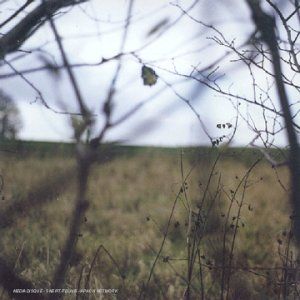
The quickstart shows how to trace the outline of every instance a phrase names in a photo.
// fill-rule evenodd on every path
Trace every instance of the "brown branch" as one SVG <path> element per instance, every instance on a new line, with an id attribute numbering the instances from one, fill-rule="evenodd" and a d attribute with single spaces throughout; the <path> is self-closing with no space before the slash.
<path id="1" fill-rule="evenodd" d="M 11 77 L 20 76 L 20 74 L 24 75 L 25 74 L 29 74 L 37 72 L 46 71 L 52 71 L 57 72 L 60 70 L 65 68 L 65 65 L 53 65 L 55 64 L 51 65 L 52 66 L 46 65 L 38 67 L 34 67 L 29 69 L 24 69 L 17 72 L 19 73 L 13 72 L 2 74 L 0 74 L 0 79 L 11 78 Z M 94 63 L 79 63 L 69 64 L 70 68 L 78 68 L 93 67 L 97 67 L 102 65 L 108 62 L 119 59 L 122 56 L 124 56 L 131 53 L 120 53 L 116 55 L 108 58 L 103 58 L 99 61 Z"/>
<path id="2" fill-rule="evenodd" d="M 115 86 L 121 67 L 121 62 L 119 61 L 117 69 L 107 96 L 103 109 L 106 117 L 106 122 L 98 137 L 93 140 L 95 142 L 88 145 L 82 145 L 80 141 L 80 136 L 78 139 L 77 151 L 78 177 L 78 189 L 76 202 L 74 211 L 72 216 L 70 228 L 68 236 L 62 251 L 60 262 L 55 272 L 53 280 L 53 286 L 55 289 L 60 288 L 63 286 L 69 265 L 78 237 L 81 224 L 83 221 L 84 214 L 89 204 L 88 200 L 86 198 L 86 193 L 88 182 L 88 178 L 91 166 L 95 159 L 95 149 L 101 142 L 106 132 L 110 127 L 110 122 L 111 104 L 114 94 Z M 67 55 L 64 49 L 62 42 L 55 25 L 50 15 L 48 15 L 49 21 L 54 34 L 65 66 L 67 71 L 79 105 L 84 118 L 85 126 L 89 127 L 92 123 L 88 109 L 85 104 L 75 77 L 68 61 Z M 134 0 L 131 0 L 129 3 L 127 24 L 125 26 L 124 33 L 121 44 L 121 52 L 122 54 L 127 36 L 128 29 L 130 22 L 130 17 Z M 52 298 L 57 299 L 57 295 L 53 295 Z"/>
<path id="3" fill-rule="evenodd" d="M 48 104 L 43 95 L 41 91 L 28 79 L 20 72 L 9 62 L 5 59 L 2 60 L 14 71 L 16 76 L 18 76 L 35 91 L 37 95 L 35 100 L 31 103 L 37 102 L 35 101 L 40 100 L 43 106 L 47 109 L 57 114 L 68 115 L 77 116 L 82 114 L 81 112 L 77 112 L 61 111 L 54 108 Z"/>
<path id="4" fill-rule="evenodd" d="M 271 7 L 275 10 L 279 17 L 286 31 L 288 42 L 290 46 L 290 50 L 289 51 L 294 61 L 294 63 L 297 68 L 298 72 L 300 72 L 300 66 L 298 61 L 297 56 L 294 45 L 294 43 L 292 40 L 291 30 L 290 29 L 288 25 L 286 20 L 278 7 L 274 3 L 269 0 L 266 0 Z"/>
<path id="5" fill-rule="evenodd" d="M 87 118 L 89 118 L 89 113 L 87 108 L 84 102 L 77 82 L 74 74 L 71 68 L 65 51 L 60 37 L 54 22 L 51 17 L 50 11 L 46 11 L 47 15 L 49 19 L 49 22 L 55 37 L 58 46 L 63 60 L 63 62 L 69 76 L 69 78 L 76 96 L 78 104 L 79 104 L 80 110 L 87 123 Z M 46 2 L 44 4 L 46 7 Z"/>
<path id="6" fill-rule="evenodd" d="M 13 14 L 0 24 L 0 28 L 4 26 L 10 22 L 12 20 L 28 6 L 35 0 L 27 0 L 20 8 L 16 10 Z"/>
<path id="7" fill-rule="evenodd" d="M 111 81 L 105 101 L 103 105 L 103 111 L 105 115 L 105 123 L 102 129 L 98 135 L 98 136 L 93 139 L 90 141 L 90 145 L 94 148 L 98 147 L 99 143 L 101 142 L 105 135 L 106 131 L 112 127 L 111 120 L 111 115 L 113 103 L 113 99 L 115 94 L 116 86 L 122 67 L 122 64 L 121 59 L 119 59 L 114 75 Z M 127 16 L 127 20 L 124 29 L 121 41 L 120 52 L 121 53 L 123 53 L 125 46 L 128 34 L 130 23 L 132 11 L 133 10 L 134 0 L 130 0 L 128 5 Z"/>
<path id="8" fill-rule="evenodd" d="M 20 47 L 30 36 L 32 31 L 44 21 L 48 13 L 51 15 L 60 9 L 68 6 L 83 3 L 89 0 L 48 0 L 38 6 L 33 10 L 17 24 L 0 39 L 0 57 L 4 57 L 8 54 L 17 51 Z"/>
<path id="9" fill-rule="evenodd" d="M 267 45 L 271 51 L 273 68 L 274 72 L 277 90 L 286 127 L 288 139 L 290 147 L 289 162 L 291 177 L 291 200 L 295 215 L 294 230 L 295 236 L 299 247 L 300 243 L 300 153 L 296 134 L 293 122 L 288 98 L 283 80 L 281 75 L 282 73 L 280 58 L 275 32 L 276 24 L 274 18 L 266 13 L 262 10 L 258 1 L 250 0 L 246 0 L 252 13 L 252 18 L 257 28 L 262 35 L 262 39 Z"/>
<path id="10" fill-rule="evenodd" d="M 53 288 L 60 288 L 63 286 L 71 258 L 78 238 L 80 227 L 82 223 L 85 211 L 88 207 L 88 201 L 85 199 L 91 163 L 92 161 L 88 154 L 89 149 L 80 149 L 81 144 L 78 144 L 77 162 L 78 166 L 78 189 L 75 207 L 72 217 L 68 236 L 65 242 L 62 252 L 59 264 L 55 272 L 53 279 Z M 74 74 L 70 66 L 67 55 L 65 51 L 60 37 L 50 13 L 50 11 L 46 11 L 47 16 L 61 54 L 65 68 L 66 68 L 71 83 L 79 106 L 85 122 L 85 127 L 90 126 L 90 115 L 84 101 L 79 87 Z M 50 297 L 53 298 L 57 298 L 57 294 Z M 45 0 L 44 4 L 47 9 Z M 79 138 L 78 136 L 78 143 L 80 143 Z"/>
<path id="11" fill-rule="evenodd" d="M 58 289 L 63 286 L 71 258 L 77 241 L 80 228 L 83 221 L 84 214 L 88 206 L 88 202 L 85 198 L 85 195 L 87 187 L 88 178 L 90 167 L 90 161 L 84 160 L 79 153 L 78 164 L 78 189 L 76 203 L 74 211 L 72 216 L 69 233 L 61 254 L 60 262 L 55 272 L 53 280 L 53 288 Z M 58 295 L 53 294 L 50 298 L 57 299 Z"/>

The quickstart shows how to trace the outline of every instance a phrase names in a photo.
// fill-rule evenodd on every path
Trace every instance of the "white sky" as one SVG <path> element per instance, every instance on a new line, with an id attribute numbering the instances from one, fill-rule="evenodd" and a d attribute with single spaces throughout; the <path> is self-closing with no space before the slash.
<path id="1" fill-rule="evenodd" d="M 171 83 L 183 79 L 173 75 L 168 71 L 188 74 L 195 65 L 205 66 L 218 57 L 225 50 L 208 39 L 214 34 L 186 16 L 159 38 L 155 35 L 147 37 L 149 30 L 164 18 L 172 22 L 182 13 L 175 3 L 187 9 L 193 1 L 136 0 L 125 51 L 136 50 L 145 44 L 150 43 L 144 50 L 138 52 L 139 57 L 156 71 L 160 78 L 155 86 L 144 86 L 140 75 L 142 65 L 134 56 L 126 56 L 123 61 L 123 68 L 117 86 L 117 93 L 115 98 L 113 119 L 117 119 L 128 110 L 165 87 L 164 80 Z M 56 19 L 57 27 L 64 40 L 69 59 L 73 63 L 95 63 L 103 57 L 108 58 L 119 52 L 120 42 L 128 4 L 128 0 L 116 0 L 106 1 L 94 0 L 70 10 L 65 8 L 66 14 Z M 209 140 L 205 135 L 195 115 L 187 105 L 175 95 L 173 91 L 167 88 L 147 104 L 133 117 L 108 133 L 106 140 L 120 140 L 132 144 L 138 144 L 167 146 L 208 144 Z M 19 76 L 2 80 L 2 89 L 15 99 L 20 110 L 23 122 L 20 138 L 30 140 L 71 141 L 72 134 L 69 117 L 54 113 L 41 105 L 39 101 L 34 101 L 37 92 Z M 241 0 L 237 6 L 235 1 L 219 1 L 200 2 L 191 12 L 194 17 L 210 24 L 216 24 L 217 28 L 223 32 L 228 40 L 235 39 L 237 45 L 244 41 L 252 30 L 247 8 Z M 220 132 L 215 125 L 219 123 L 234 122 L 235 111 L 229 101 L 194 81 L 173 86 L 179 94 L 190 100 L 195 110 L 199 113 L 211 136 L 216 137 L 228 132 Z M 97 129 L 102 125 L 101 107 L 116 65 L 112 62 L 99 67 L 77 68 L 75 73 L 85 99 L 93 113 L 99 115 Z M 67 76 L 63 71 L 58 78 L 53 76 L 47 71 L 25 75 L 42 93 L 48 104 L 56 110 L 77 111 L 76 101 Z M 12 62 L 15 69 L 21 70 L 44 65 L 42 57 L 61 62 L 50 28 L 46 24 L 23 45 L 22 49 L 27 50 L 44 45 L 42 49 L 51 54 L 36 53 Z M 252 91 L 248 70 L 235 67 L 230 69 L 220 82 L 238 94 L 251 95 Z M 240 120 L 234 141 L 234 145 L 244 145 L 250 142 L 252 134 L 245 123 Z M 5 14 L 15 10 L 23 1 L 9 1 L 8 10 L 0 14 L 5 19 Z M 259 126 L 263 125 L 261 112 L 250 108 L 251 114 Z M 0 75 L 11 72 L 8 66 L 1 66 Z M 265 80 L 264 75 L 257 71 L 256 78 L 259 82 Z M 284 135 L 279 135 L 277 142 L 281 145 L 285 144 Z M 246 105 L 242 103 L 240 110 L 246 110 Z M 206 47 L 209 43 L 211 46 L 201 51 L 194 51 Z M 10 59 L 20 54 L 14 54 L 6 58 Z"/>

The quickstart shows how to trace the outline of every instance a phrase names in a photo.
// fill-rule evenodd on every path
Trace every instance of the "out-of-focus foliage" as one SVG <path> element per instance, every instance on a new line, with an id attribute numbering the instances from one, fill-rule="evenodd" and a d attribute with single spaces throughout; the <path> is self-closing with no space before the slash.
<path id="1" fill-rule="evenodd" d="M 95 165 L 91 174 L 88 195 L 91 202 L 78 239 L 78 245 L 70 263 L 71 267 L 66 280 L 68 287 L 77 286 L 82 268 L 84 268 L 81 289 L 89 279 L 89 288 L 110 287 L 119 289 L 118 299 L 138 299 L 141 285 L 148 279 L 151 266 L 160 246 L 168 217 L 176 195 L 181 186 L 179 149 L 162 149 L 118 147 L 119 157 L 102 165 Z M 16 264 L 16 271 L 28 280 L 32 280 L 39 287 L 48 288 L 59 257 L 58 249 L 63 245 L 72 210 L 70 199 L 75 198 L 76 186 L 74 172 L 76 166 L 69 153 L 58 155 L 56 151 L 59 145 L 46 143 L 43 157 L 41 144 L 27 143 L 26 150 L 32 155 L 6 154 L 0 165 L 0 170 L 5 170 L 5 198 L 0 208 L 1 254 Z M 264 161 L 256 167 L 249 179 L 247 192 L 241 215 L 234 256 L 230 299 L 275 299 L 278 292 L 277 278 L 280 274 L 282 263 L 279 251 L 283 251 L 286 238 L 282 235 L 288 232 L 290 219 L 285 215 L 288 208 L 286 194 L 279 184 L 273 168 Z M 175 209 L 165 246 L 155 269 L 155 280 L 150 282 L 149 296 L 145 299 L 181 300 L 186 287 L 184 277 L 186 273 L 186 225 L 187 217 L 182 201 L 185 194 L 181 193 L 181 199 Z M 213 206 L 202 242 L 201 254 L 203 286 L 205 290 L 205 299 L 220 299 L 220 279 L 223 250 L 222 241 L 227 209 L 231 202 L 224 194 Z M 219 161 L 209 194 L 214 195 L 216 183 L 221 172 L 224 191 L 230 194 L 237 186 L 252 162 L 257 159 L 259 152 L 252 149 L 232 149 Z M 200 153 L 189 149 L 184 150 L 183 160 L 184 172 L 194 169 L 187 181 L 186 194 L 193 206 L 202 198 L 208 174 L 202 170 L 209 170 L 219 149 L 202 148 Z M 238 208 L 234 200 L 229 225 L 228 242 L 232 236 Z M 201 286 L 196 275 L 193 279 L 192 299 L 200 299 Z M 6 212 L 12 203 L 22 203 L 22 214 L 11 211 L 11 215 Z M 288 170 L 284 167 L 278 170 L 278 176 L 283 179 L 284 184 L 288 184 Z M 113 257 L 119 268 L 112 262 L 106 252 L 102 251 L 95 257 L 96 249 L 102 244 Z M 88 274 L 94 256 L 95 262 L 88 280 Z M 39 156 L 35 155 L 36 144 L 41 152 Z M 66 295 L 65 300 L 74 299 L 74 295 Z M 235 198 L 240 199 L 241 193 L 237 193 Z M 95 294 L 89 299 L 98 299 Z"/>

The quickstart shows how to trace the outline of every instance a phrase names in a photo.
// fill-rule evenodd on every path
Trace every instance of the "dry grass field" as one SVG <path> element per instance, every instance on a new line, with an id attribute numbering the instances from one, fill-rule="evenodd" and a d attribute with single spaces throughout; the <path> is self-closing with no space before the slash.
<path id="1" fill-rule="evenodd" d="M 227 155 L 220 151 L 208 149 L 191 153 L 187 150 L 166 151 L 148 148 L 132 153 L 128 152 L 106 162 L 94 165 L 89 181 L 88 197 L 90 204 L 79 236 L 76 251 L 72 257 L 66 284 L 67 288 L 108 289 L 118 289 L 118 294 L 89 294 L 66 296 L 66 299 L 181 299 L 190 286 L 190 299 L 220 299 L 221 294 L 228 299 L 279 299 L 297 293 L 290 270 L 294 265 L 293 249 L 290 243 L 290 211 L 288 203 L 288 170 L 284 167 L 275 170 L 266 161 L 262 160 L 253 165 L 260 156 L 258 152 L 247 150 Z M 37 288 L 49 288 L 53 273 L 58 263 L 62 246 L 66 236 L 76 193 L 76 161 L 69 155 L 31 155 L 3 154 L 0 164 L 0 170 L 4 180 L 3 197 L 0 210 L 1 218 L 0 256 L 8 261 L 23 278 L 32 280 Z M 7 299 L 5 292 L 0 290 L 1 299 Z"/>

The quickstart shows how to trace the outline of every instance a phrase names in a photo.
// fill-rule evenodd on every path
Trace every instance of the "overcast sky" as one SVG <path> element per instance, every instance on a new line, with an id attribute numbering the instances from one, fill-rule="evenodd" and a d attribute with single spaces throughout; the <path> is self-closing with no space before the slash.
<path id="1" fill-rule="evenodd" d="M 215 34 L 187 16 L 178 19 L 183 12 L 177 5 L 187 10 L 194 1 L 135 0 L 134 6 L 124 52 L 135 51 L 141 48 L 136 53 L 142 61 L 155 70 L 159 77 L 156 86 L 144 86 L 141 76 L 142 63 L 136 56 L 128 55 L 123 57 L 121 75 L 117 83 L 117 91 L 114 101 L 113 120 L 117 119 L 139 103 L 146 103 L 135 115 L 108 133 L 105 140 L 114 141 L 122 141 L 132 144 L 159 145 L 168 146 L 208 144 L 209 140 L 200 124 L 195 112 L 200 116 L 210 135 L 214 137 L 230 133 L 230 130 L 222 131 L 216 127 L 218 123 L 235 122 L 236 111 L 231 102 L 195 81 L 182 82 L 185 78 L 172 73 L 188 74 L 197 66 L 201 68 L 208 65 L 223 54 L 225 50 L 210 39 Z M 65 9 L 55 20 L 71 63 L 95 63 L 118 54 L 125 23 L 128 1 L 122 0 L 104 1 L 94 0 L 70 9 Z M 33 140 L 72 141 L 72 129 L 69 117 L 52 111 L 44 107 L 39 100 L 35 100 L 37 96 L 36 90 L 23 78 L 19 76 L 1 80 L 3 90 L 14 98 L 20 110 L 23 123 L 23 127 L 19 135 L 22 139 Z M 241 0 L 237 6 L 236 1 L 200 1 L 189 13 L 195 18 L 216 26 L 230 40 L 235 39 L 235 43 L 239 45 L 248 38 L 252 28 L 248 10 Z M 100 129 L 103 121 L 102 106 L 117 63 L 113 61 L 96 67 L 73 68 L 86 102 L 93 113 L 97 115 L 97 129 Z M 52 110 L 74 112 L 78 111 L 73 91 L 65 72 L 61 71 L 57 77 L 47 70 L 23 75 L 41 92 Z M 41 49 L 21 59 L 13 60 L 19 53 L 7 57 L 13 67 L 19 71 L 45 65 L 46 61 L 60 65 L 61 59 L 50 27 L 46 23 L 22 46 L 22 50 Z M 228 56 L 216 74 L 220 75 L 226 71 L 220 82 L 225 87 L 238 94 L 249 96 L 252 92 L 250 79 L 248 70 L 238 63 L 228 63 L 234 58 Z M 237 133 L 234 139 L 234 145 L 246 145 L 254 135 L 243 121 L 239 120 Z M 8 1 L 7 7 L 1 13 L 1 19 L 17 9 L 24 1 Z M 260 111 L 248 107 L 249 111 L 259 127 L 264 123 Z M 5 65 L 0 68 L 0 75 L 13 72 L 9 66 Z M 277 141 L 279 145 L 285 145 L 285 137 L 279 134 Z M 195 111 L 191 109 L 176 93 L 190 101 Z M 159 23 L 163 24 L 153 35 L 148 33 Z M 265 76 L 258 71 L 255 76 L 259 80 L 264 80 Z M 247 106 L 243 102 L 239 110 L 246 110 Z M 172 83 L 173 88 L 167 88 L 167 83 Z M 29 12 L 39 1 L 27 9 Z M 174 25 L 169 27 L 175 21 Z"/>

